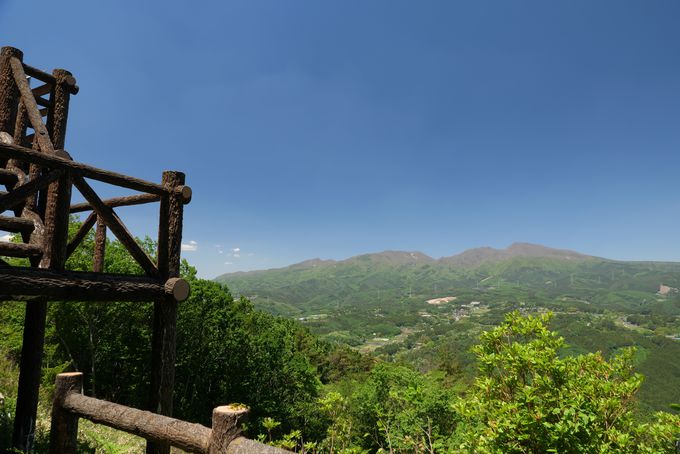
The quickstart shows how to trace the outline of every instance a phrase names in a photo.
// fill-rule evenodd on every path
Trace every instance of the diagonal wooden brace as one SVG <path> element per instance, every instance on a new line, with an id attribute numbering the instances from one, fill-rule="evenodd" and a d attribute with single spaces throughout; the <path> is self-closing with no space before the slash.
<path id="1" fill-rule="evenodd" d="M 149 256 L 142 249 L 127 229 L 111 207 L 107 206 L 85 180 L 81 176 L 73 175 L 73 183 L 83 196 L 90 204 L 99 217 L 103 220 L 105 224 L 129 252 L 135 260 L 142 268 L 148 276 L 155 277 L 160 276 L 158 269 Z"/>

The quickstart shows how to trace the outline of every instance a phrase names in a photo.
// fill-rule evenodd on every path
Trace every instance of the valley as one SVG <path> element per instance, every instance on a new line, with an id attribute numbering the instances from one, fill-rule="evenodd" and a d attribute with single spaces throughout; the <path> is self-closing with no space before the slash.
<path id="1" fill-rule="evenodd" d="M 257 308 L 274 314 L 297 319 L 313 332 L 334 343 L 346 344 L 389 361 L 409 363 L 423 372 L 442 371 L 453 381 L 468 382 L 475 366 L 469 348 L 477 341 L 479 333 L 499 323 L 507 312 L 518 310 L 523 313 L 550 312 L 555 314 L 552 325 L 567 341 L 564 355 L 598 351 L 610 355 L 625 347 L 636 346 L 637 369 L 646 376 L 641 392 L 642 405 L 651 410 L 666 410 L 670 403 L 680 402 L 680 365 L 676 360 L 680 352 L 680 306 L 680 264 L 659 262 L 622 262 L 524 243 L 517 243 L 505 249 L 479 248 L 455 256 L 433 259 L 421 253 L 392 251 L 363 255 L 340 261 L 313 260 L 279 269 L 222 275 L 217 280 L 227 285 L 233 294 L 248 297 Z"/>

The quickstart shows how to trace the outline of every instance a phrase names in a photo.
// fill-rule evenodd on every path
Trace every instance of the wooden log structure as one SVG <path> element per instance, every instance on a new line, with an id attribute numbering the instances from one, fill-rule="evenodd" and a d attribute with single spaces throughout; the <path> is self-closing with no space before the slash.
<path id="1" fill-rule="evenodd" d="M 23 449 L 29 446 L 30 434 L 34 429 L 37 409 L 41 372 L 47 311 L 47 299 L 45 294 L 39 294 L 40 298 L 34 300 L 26 304 L 16 413 L 13 437 L 13 442 Z M 52 73 L 55 78 L 51 95 L 51 109 L 40 111 L 24 71 L 23 61 L 16 57 L 11 57 L 9 61 L 21 98 L 21 103 L 35 132 L 36 141 L 42 153 L 46 155 L 60 155 L 55 152 L 54 141 L 56 141 L 59 149 L 63 148 L 66 131 L 70 92 L 66 87 L 64 70 L 56 70 Z M 71 182 L 68 170 L 63 170 L 57 178 L 49 184 L 46 195 L 43 222 L 44 226 L 42 252 L 38 268 L 59 272 L 64 270 L 66 260 L 71 192 Z M 14 282 L 21 282 L 20 278 L 3 272 L 5 278 L 9 277 Z M 50 131 L 41 119 L 46 115 L 51 123 Z M 2 286 L 3 291 L 9 291 L 10 285 Z"/>
<path id="2" fill-rule="evenodd" d="M 0 299 L 27 301 L 21 358 L 18 395 L 12 444 L 19 451 L 31 451 L 31 435 L 34 431 L 42 360 L 47 306 L 49 300 L 86 301 L 134 301 L 154 303 L 152 347 L 152 377 L 149 408 L 170 420 L 174 381 L 176 305 L 189 296 L 189 283 L 179 277 L 183 206 L 191 200 L 192 190 L 184 184 L 184 174 L 166 171 L 160 184 L 101 169 L 74 161 L 64 149 L 70 99 L 79 89 L 72 74 L 64 69 L 56 69 L 50 74 L 24 63 L 21 50 L 5 46 L 0 51 L 0 183 L 7 191 L 0 191 L 0 230 L 21 234 L 22 243 L 0 242 Z M 152 260 L 136 241 L 112 208 L 143 204 L 158 201 L 160 208 L 157 261 Z M 145 272 L 146 277 L 104 273 L 107 230 L 115 235 Z M 58 384 L 52 431 L 71 433 L 78 423 L 71 410 L 63 406 L 65 396 L 79 387 L 77 374 Z M 65 271 L 66 261 L 96 225 L 93 272 Z M 135 195 L 102 200 L 85 179 L 89 179 L 141 192 Z M 78 231 L 69 242 L 68 231 L 70 213 L 91 212 Z M 149 437 L 148 452 L 167 453 L 170 445 L 165 438 Z M 1 256 L 28 257 L 31 267 L 10 266 Z M 87 202 L 71 204 L 72 185 L 80 191 Z M 74 434 L 61 445 L 66 448 L 52 452 L 69 452 L 75 441 Z M 43 83 L 31 88 L 27 75 Z M 202 442 L 211 445 L 210 429 Z M 29 126 L 34 132 L 27 136 Z M 15 216 L 4 215 L 7 210 Z"/>
<path id="3" fill-rule="evenodd" d="M 167 297 L 163 297 L 154 301 L 151 367 L 151 388 L 148 407 L 151 411 L 168 416 L 172 415 L 173 405 L 173 393 L 175 373 L 177 302 Z M 185 187 L 185 175 L 180 172 L 163 172 L 162 183 L 168 193 L 161 198 L 159 218 L 158 239 L 158 257 L 159 271 L 161 278 L 173 279 L 179 276 L 184 201 L 182 197 L 181 188 Z M 152 441 L 147 443 L 146 454 L 170 454 L 170 445 Z"/>
<path id="4" fill-rule="evenodd" d="M 284 454 L 289 452 L 240 437 L 242 423 L 246 420 L 248 412 L 246 408 L 234 406 L 220 406 L 213 410 L 211 428 L 161 415 L 82 395 L 83 373 L 77 372 L 57 375 L 52 415 L 50 442 L 50 454 L 75 454 L 79 418 L 85 418 L 99 424 L 139 436 L 162 446 L 173 446 L 192 453 L 221 454 Z"/>
<path id="5" fill-rule="evenodd" d="M 96 301 L 100 302 L 115 301 L 151 301 L 161 298 L 166 298 L 176 303 L 186 300 L 189 295 L 189 285 L 187 281 L 178 277 L 165 280 L 143 276 L 93 272 L 65 271 L 57 271 L 24 267 L 3 268 L 0 272 L 0 297 L 20 299 L 24 297 L 42 296 L 54 300 L 83 301 Z M 0 248 L 0 255 L 9 255 L 4 253 Z M 0 243 L 1 246 L 13 243 Z"/>

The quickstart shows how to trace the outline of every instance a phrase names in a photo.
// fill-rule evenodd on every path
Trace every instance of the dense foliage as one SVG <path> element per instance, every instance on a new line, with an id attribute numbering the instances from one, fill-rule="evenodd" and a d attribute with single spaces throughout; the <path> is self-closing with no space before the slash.
<path id="1" fill-rule="evenodd" d="M 680 418 L 660 413 L 654 423 L 640 425 L 634 415 L 635 397 L 643 378 L 632 371 L 633 350 L 625 350 L 606 361 L 599 352 L 562 358 L 557 355 L 564 343 L 563 339 L 545 327 L 550 315 L 522 317 L 515 312 L 508 315 L 502 325 L 481 335 L 481 343 L 474 348 L 479 363 L 479 375 L 467 395 L 454 405 L 461 417 L 461 450 L 480 453 L 610 452 L 673 452 L 675 439 L 680 431 Z"/>

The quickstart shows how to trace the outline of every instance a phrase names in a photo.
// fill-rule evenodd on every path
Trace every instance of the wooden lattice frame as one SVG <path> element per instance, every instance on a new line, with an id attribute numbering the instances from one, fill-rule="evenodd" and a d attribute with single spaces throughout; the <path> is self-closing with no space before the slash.
<path id="1" fill-rule="evenodd" d="M 15 267 L 0 259 L 0 299 L 27 300 L 13 441 L 15 448 L 25 451 L 35 425 L 48 300 L 95 301 L 154 301 L 154 312 L 149 410 L 164 415 L 171 415 L 175 356 L 175 331 L 177 303 L 188 298 L 189 284 L 179 277 L 183 207 L 192 197 L 182 172 L 166 171 L 158 184 L 74 162 L 64 147 L 70 97 L 78 92 L 75 78 L 66 70 L 56 69 L 50 74 L 23 63 L 23 52 L 10 46 L 0 49 L 0 183 L 7 191 L 0 191 L 0 230 L 21 234 L 22 243 L 0 242 L 0 256 L 23 257 L 29 260 L 31 267 Z M 135 240 L 113 208 L 146 203 L 160 201 L 157 261 L 152 260 Z M 113 233 L 144 271 L 144 277 L 103 273 L 107 229 Z M 95 250 L 92 272 L 65 271 L 65 262 L 96 223 Z M 143 193 L 138 195 L 102 200 L 85 179 L 96 180 Z M 74 238 L 68 239 L 69 214 L 91 211 Z M 71 204 L 71 193 L 74 186 L 85 199 L 85 203 Z M 147 452 L 169 452 L 168 447 L 150 443 Z M 27 76 L 39 81 L 43 84 L 31 89 Z M 33 134 L 27 135 L 27 128 L 33 128 Z M 3 216 L 6 211 L 14 216 Z"/>

